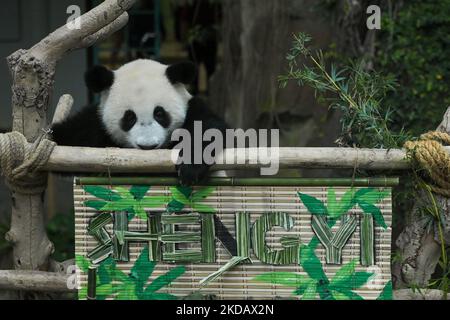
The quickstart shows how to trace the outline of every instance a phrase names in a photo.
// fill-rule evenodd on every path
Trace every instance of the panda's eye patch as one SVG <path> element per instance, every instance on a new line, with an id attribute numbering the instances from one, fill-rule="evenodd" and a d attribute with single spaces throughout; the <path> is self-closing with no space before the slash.
<path id="1" fill-rule="evenodd" d="M 131 130 L 136 123 L 137 121 L 137 117 L 135 113 L 131 110 L 127 110 L 124 114 L 121 120 L 121 122 L 120 124 L 123 131 L 127 132 Z"/>
<path id="2" fill-rule="evenodd" d="M 154 118 L 162 127 L 166 128 L 170 126 L 171 120 L 170 115 L 166 112 L 164 108 L 160 106 L 157 106 L 154 110 Z"/>

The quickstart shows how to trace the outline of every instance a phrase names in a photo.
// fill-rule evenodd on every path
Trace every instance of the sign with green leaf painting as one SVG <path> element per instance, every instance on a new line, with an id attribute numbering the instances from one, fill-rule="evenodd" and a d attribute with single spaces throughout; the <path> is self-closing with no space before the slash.
<path id="1" fill-rule="evenodd" d="M 190 187 L 177 186 L 174 178 L 77 178 L 74 189 L 76 220 L 76 259 L 80 274 L 79 299 L 115 299 L 138 300 L 179 299 L 312 299 L 335 300 L 390 299 L 392 295 L 390 262 L 391 234 L 391 187 L 398 183 L 395 178 L 347 179 L 260 179 L 214 178 L 206 186 Z"/>

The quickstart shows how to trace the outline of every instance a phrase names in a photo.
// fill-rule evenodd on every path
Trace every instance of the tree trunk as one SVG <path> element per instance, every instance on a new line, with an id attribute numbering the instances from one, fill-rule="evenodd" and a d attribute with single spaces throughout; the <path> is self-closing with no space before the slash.
<path id="1" fill-rule="evenodd" d="M 397 247 L 400 251 L 401 261 L 395 264 L 393 269 L 394 283 L 396 288 L 402 288 L 414 286 L 427 287 L 441 256 L 442 248 L 436 224 L 440 222 L 435 222 L 435 228 L 429 228 L 430 216 L 420 212 L 424 205 L 430 206 L 430 200 L 428 195 L 423 192 L 418 198 L 404 230 L 399 236 L 396 242 Z M 438 208 L 442 209 L 442 214 L 445 221 L 443 228 L 445 246 L 450 245 L 450 199 L 438 195 L 434 195 Z M 450 106 L 444 116 L 443 121 L 437 130 L 450 133 Z"/>
<path id="2" fill-rule="evenodd" d="M 54 82 L 55 68 L 58 61 L 73 50 L 87 47 L 108 36 L 124 26 L 128 20 L 127 10 L 133 5 L 136 0 L 106 0 L 89 12 L 80 17 L 80 29 L 71 29 L 66 24 L 28 50 L 19 50 L 8 57 L 8 64 L 12 77 L 12 92 L 13 130 L 22 133 L 29 142 L 34 142 L 43 132 L 47 125 L 47 111 Z M 24 194 L 12 191 L 11 195 L 13 205 L 12 209 L 11 228 L 6 237 L 13 246 L 14 267 L 18 270 L 50 270 L 52 265 L 49 258 L 55 248 L 48 238 L 45 229 L 43 203 L 45 194 Z"/>

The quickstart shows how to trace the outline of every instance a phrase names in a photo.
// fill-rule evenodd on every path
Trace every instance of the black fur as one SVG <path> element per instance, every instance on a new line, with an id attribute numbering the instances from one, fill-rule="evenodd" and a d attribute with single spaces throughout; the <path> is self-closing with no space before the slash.
<path id="1" fill-rule="evenodd" d="M 209 129 L 217 129 L 221 131 L 224 139 L 225 140 L 226 134 L 227 124 L 220 118 L 213 113 L 206 105 L 202 99 L 195 97 L 188 102 L 189 106 L 183 128 L 189 131 L 192 137 L 194 137 L 194 121 L 202 121 L 202 134 Z M 205 163 L 200 164 L 182 164 L 177 166 L 178 174 L 183 185 L 189 185 L 203 182 L 208 178 L 209 166 Z M 202 149 L 202 154 L 208 143 L 203 142 Z M 192 144 L 191 156 L 194 156 L 194 144 Z M 191 163 L 193 163 L 193 159 L 191 159 Z M 225 141 L 223 143 L 225 147 Z"/>
<path id="2" fill-rule="evenodd" d="M 164 128 L 168 128 L 170 126 L 171 122 L 171 118 L 170 116 L 163 107 L 159 106 L 157 106 L 154 110 L 154 114 L 153 116 L 156 121 Z"/>
<path id="3" fill-rule="evenodd" d="M 85 81 L 87 86 L 89 90 L 95 93 L 99 93 L 109 88 L 113 85 L 114 81 L 114 73 L 110 70 L 103 66 L 96 66 L 86 72 L 85 77 Z"/>
<path id="4" fill-rule="evenodd" d="M 121 120 L 120 125 L 122 130 L 126 132 L 130 131 L 133 128 L 137 121 L 137 117 L 135 112 L 131 110 L 127 110 Z"/>
<path id="5" fill-rule="evenodd" d="M 195 80 L 197 73 L 197 69 L 195 65 L 191 62 L 182 62 L 169 66 L 166 71 L 166 75 L 171 83 L 174 84 L 181 83 L 186 85 L 191 84 Z"/>
<path id="6" fill-rule="evenodd" d="M 52 137 L 55 142 L 59 145 L 71 146 L 90 147 L 102 148 L 105 147 L 119 147 L 113 141 L 103 125 L 98 111 L 98 107 L 94 105 L 86 107 L 76 114 L 61 123 L 53 125 L 52 130 L 53 130 Z"/>

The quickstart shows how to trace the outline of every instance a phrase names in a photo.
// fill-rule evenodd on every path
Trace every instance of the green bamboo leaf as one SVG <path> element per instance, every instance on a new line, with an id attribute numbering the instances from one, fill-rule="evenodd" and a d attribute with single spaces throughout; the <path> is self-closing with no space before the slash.
<path id="1" fill-rule="evenodd" d="M 132 196 L 137 200 L 142 200 L 150 189 L 150 186 L 132 186 L 129 191 Z"/>
<path id="2" fill-rule="evenodd" d="M 272 272 L 270 273 L 265 273 L 257 276 L 252 279 L 254 281 L 282 285 L 290 287 L 300 287 L 305 288 L 310 285 L 311 281 L 310 279 L 302 275 L 294 273 L 288 272 Z"/>
<path id="3" fill-rule="evenodd" d="M 342 289 L 336 289 L 332 291 L 332 294 L 336 300 L 363 300 L 365 299 L 356 293 L 350 290 Z"/>
<path id="4" fill-rule="evenodd" d="M 87 298 L 87 287 L 82 287 L 82 288 L 78 290 L 78 299 L 81 300 L 86 300 Z"/>
<path id="5" fill-rule="evenodd" d="M 312 283 L 307 287 L 302 296 L 301 300 L 315 300 L 318 292 L 317 289 L 317 285 L 316 283 Z"/>
<path id="6" fill-rule="evenodd" d="M 328 213 L 327 209 L 323 203 L 321 201 L 314 197 L 302 193 L 298 193 L 299 196 L 303 203 L 311 214 L 318 215 L 328 215 Z"/>
<path id="7" fill-rule="evenodd" d="M 142 289 L 150 276 L 153 272 L 157 262 L 149 261 L 149 251 L 148 246 L 145 246 L 135 263 L 131 270 L 130 276 L 135 279 L 138 289 Z"/>
<path id="8" fill-rule="evenodd" d="M 333 217 L 337 216 L 338 210 L 338 204 L 336 198 L 336 194 L 334 188 L 330 187 L 328 189 L 327 202 L 327 206 L 328 214 L 332 217 Z"/>
<path id="9" fill-rule="evenodd" d="M 87 273 L 89 268 L 90 262 L 84 256 L 80 255 L 76 255 L 75 258 L 76 264 L 79 269 L 84 273 Z"/>
<path id="10" fill-rule="evenodd" d="M 135 201 L 135 200 L 134 196 L 129 192 L 131 191 L 123 187 L 118 186 L 114 189 L 119 193 L 121 197 L 130 201 Z"/>
<path id="11" fill-rule="evenodd" d="M 107 284 L 111 283 L 113 281 L 112 274 L 116 268 L 116 262 L 110 257 L 103 261 L 100 265 L 97 270 L 97 275 L 99 280 L 98 282 L 100 285 Z"/>
<path id="12" fill-rule="evenodd" d="M 392 281 L 388 281 L 384 288 L 383 289 L 381 293 L 377 299 L 378 300 L 392 300 L 393 298 L 393 294 Z"/>
<path id="13" fill-rule="evenodd" d="M 191 201 L 193 202 L 197 202 L 203 200 L 209 196 L 209 195 L 215 191 L 215 188 L 213 187 L 209 187 L 200 190 L 194 193 L 191 197 Z"/>
<path id="14" fill-rule="evenodd" d="M 96 292 L 97 296 L 102 296 L 106 298 L 116 293 L 114 286 L 110 283 L 108 284 L 104 284 L 96 287 Z"/>
<path id="15" fill-rule="evenodd" d="M 146 212 L 140 204 L 136 204 L 133 208 L 135 214 L 141 219 L 145 221 L 146 221 L 148 217 Z"/>
<path id="16" fill-rule="evenodd" d="M 376 223 L 380 226 L 385 229 L 387 229 L 387 225 L 386 224 L 382 213 L 380 209 L 374 205 L 362 202 L 359 202 L 359 205 L 364 212 L 373 216 Z"/>
<path id="17" fill-rule="evenodd" d="M 116 300 L 127 300 L 125 301 L 134 300 L 139 300 L 139 298 L 136 293 L 136 284 L 132 282 L 128 282 L 130 283 L 125 283 L 117 288 L 118 295 L 116 296 Z"/>
<path id="18" fill-rule="evenodd" d="M 170 198 L 166 196 L 150 196 L 152 197 L 147 197 L 143 198 L 140 202 L 143 207 L 150 208 L 161 207 L 165 205 L 169 202 Z"/>
<path id="19" fill-rule="evenodd" d="M 109 201 L 117 201 L 123 198 L 118 194 L 112 190 L 103 187 L 95 186 L 85 186 L 84 189 L 87 192 L 93 195 L 98 198 Z"/>
<path id="20" fill-rule="evenodd" d="M 330 282 L 331 285 L 339 287 L 340 286 L 348 283 L 351 279 L 355 272 L 356 263 L 357 263 L 356 259 L 354 259 L 340 268 Z"/>
<path id="21" fill-rule="evenodd" d="M 185 206 L 184 204 L 174 199 L 171 201 L 170 201 L 167 207 L 167 211 L 170 213 L 179 212 L 183 210 Z"/>
<path id="22" fill-rule="evenodd" d="M 171 187 L 170 190 L 174 199 L 179 202 L 185 205 L 189 203 L 189 198 L 182 193 L 177 187 Z"/>
<path id="23" fill-rule="evenodd" d="M 299 258 L 300 264 L 308 275 L 311 278 L 318 281 L 324 281 L 328 282 L 328 279 L 323 269 L 321 261 L 319 260 L 314 251 L 314 249 L 306 245 L 301 245 L 299 252 Z"/>
<path id="24" fill-rule="evenodd" d="M 135 202 L 134 200 L 130 201 L 129 199 L 122 199 L 117 201 L 108 203 L 103 207 L 99 210 L 104 212 L 109 211 L 129 211 L 133 210 L 133 209 Z"/>
<path id="25" fill-rule="evenodd" d="M 84 202 L 85 206 L 88 207 L 93 208 L 97 210 L 100 210 L 108 203 L 104 201 L 93 200 L 89 200 Z"/>
<path id="26" fill-rule="evenodd" d="M 155 293 L 145 294 L 144 292 L 143 296 L 144 300 L 178 300 L 178 297 L 174 295 L 167 293 Z"/>
<path id="27" fill-rule="evenodd" d="M 152 282 L 152 283 L 148 285 L 143 294 L 147 294 L 151 292 L 155 292 L 168 285 L 173 282 L 176 278 L 180 277 L 186 270 L 185 266 L 179 266 L 177 267 L 172 269 L 165 274 L 160 276 L 153 281 Z"/>
<path id="28" fill-rule="evenodd" d="M 373 205 L 381 201 L 385 198 L 390 195 L 390 191 L 380 191 L 376 189 L 366 189 L 369 190 L 369 191 L 356 197 L 356 201 L 359 202 L 357 203 L 362 202 Z"/>
<path id="29" fill-rule="evenodd" d="M 354 289 L 360 288 L 361 287 L 365 285 L 369 280 L 371 278 L 374 276 L 374 273 L 364 272 L 356 272 L 353 276 L 351 282 L 352 285 Z"/>
<path id="30" fill-rule="evenodd" d="M 192 209 L 199 213 L 214 213 L 217 211 L 212 207 L 207 205 L 196 203 L 191 203 L 191 205 Z"/>
<path id="31" fill-rule="evenodd" d="M 355 189 L 351 188 L 353 189 L 348 190 L 341 199 L 339 203 L 339 208 L 337 214 L 338 215 L 333 218 L 337 218 L 345 214 L 354 207 L 356 203 L 355 200 Z"/>

